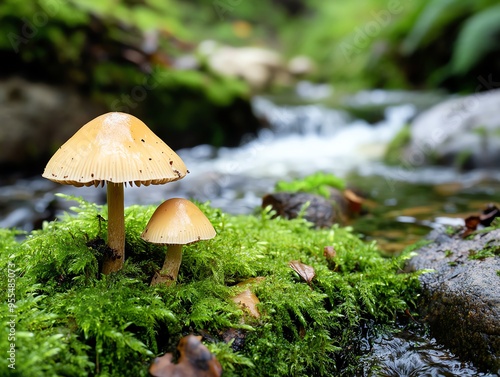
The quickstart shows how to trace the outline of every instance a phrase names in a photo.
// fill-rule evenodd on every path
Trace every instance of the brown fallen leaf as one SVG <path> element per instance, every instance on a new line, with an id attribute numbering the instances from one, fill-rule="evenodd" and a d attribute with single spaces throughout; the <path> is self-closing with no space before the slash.
<path id="1" fill-rule="evenodd" d="M 346 189 L 343 194 L 344 194 L 345 199 L 347 200 L 349 211 L 352 215 L 357 215 L 361 214 L 363 201 L 363 198 L 358 195 L 353 191 L 349 189 Z"/>
<path id="2" fill-rule="evenodd" d="M 235 287 L 246 288 L 245 290 L 232 297 L 232 301 L 239 305 L 246 314 L 240 319 L 240 323 L 244 324 L 255 319 L 259 319 L 261 315 L 256 305 L 260 302 L 258 298 L 253 292 L 254 287 L 262 283 L 266 279 L 260 276 L 258 277 L 250 278 L 240 282 Z M 221 334 L 224 342 L 231 344 L 231 348 L 236 352 L 240 351 L 244 348 L 247 332 L 246 330 L 230 328 L 227 328 Z"/>
<path id="3" fill-rule="evenodd" d="M 240 293 L 232 298 L 233 301 L 238 304 L 245 310 L 254 318 L 260 318 L 260 313 L 256 305 L 260 302 L 257 296 L 253 292 L 253 288 L 257 285 L 261 284 L 266 278 L 259 276 L 258 277 L 250 278 L 240 282 L 236 286 L 238 287 L 247 288 L 246 290 Z"/>
<path id="4" fill-rule="evenodd" d="M 289 262 L 289 266 L 303 279 L 309 284 L 310 284 L 312 280 L 315 276 L 315 272 L 314 268 L 299 261 L 294 260 L 296 261 L 291 261 Z"/>
<path id="5" fill-rule="evenodd" d="M 247 311 L 252 317 L 256 318 L 260 318 L 260 313 L 258 310 L 256 305 L 260 302 L 258 298 L 250 289 L 247 289 L 232 298 L 235 303 L 239 304 L 242 309 Z"/>
<path id="6" fill-rule="evenodd" d="M 333 270 L 334 272 L 338 270 L 339 266 L 336 263 L 334 259 L 336 255 L 336 252 L 333 246 L 325 246 L 324 249 L 323 254 L 327 262 L 329 269 Z"/>
<path id="7" fill-rule="evenodd" d="M 494 204 L 489 204 L 482 212 L 480 215 L 472 215 L 465 218 L 465 225 L 466 229 L 464 231 L 461 235 L 462 238 L 465 238 L 471 234 L 477 229 L 479 225 L 486 226 L 484 227 L 490 226 L 494 219 L 500 216 L 500 211 Z"/>
<path id="8" fill-rule="evenodd" d="M 324 252 L 323 254 L 326 259 L 329 260 L 333 259 L 336 255 L 336 252 L 333 246 L 325 246 L 324 248 Z"/>
<path id="9" fill-rule="evenodd" d="M 154 377 L 220 377 L 222 374 L 222 368 L 219 362 L 201 342 L 201 336 L 188 335 L 182 338 L 177 346 L 180 356 L 177 364 L 172 363 L 173 355 L 169 353 L 155 359 L 149 369 L 149 373 Z"/>
<path id="10" fill-rule="evenodd" d="M 480 223 L 481 223 L 480 218 L 479 216 L 473 215 L 468 217 L 465 220 L 465 226 L 469 229 L 475 230 Z"/>

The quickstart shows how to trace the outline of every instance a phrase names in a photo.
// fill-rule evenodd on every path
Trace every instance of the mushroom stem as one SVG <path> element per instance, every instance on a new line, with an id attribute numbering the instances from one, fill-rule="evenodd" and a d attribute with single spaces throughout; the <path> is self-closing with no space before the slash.
<path id="1" fill-rule="evenodd" d="M 123 266 L 125 254 L 125 234 L 124 211 L 124 190 L 123 183 L 116 183 L 108 182 L 107 185 L 108 221 L 108 245 L 114 254 L 105 259 L 103 266 L 103 273 L 106 274 L 120 270 Z"/>
<path id="2" fill-rule="evenodd" d="M 172 285 L 176 282 L 182 259 L 182 244 L 172 244 L 167 246 L 167 251 L 164 263 L 160 272 L 156 272 L 152 280 L 151 285 L 163 284 L 168 285 Z"/>

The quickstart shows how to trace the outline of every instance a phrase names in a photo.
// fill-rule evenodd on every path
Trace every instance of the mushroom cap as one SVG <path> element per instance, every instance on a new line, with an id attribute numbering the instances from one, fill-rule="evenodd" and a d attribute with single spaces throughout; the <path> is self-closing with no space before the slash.
<path id="1" fill-rule="evenodd" d="M 102 115 L 90 121 L 81 128 L 65 143 L 58 149 L 49 161 L 42 176 L 55 182 L 77 186 L 97 186 L 106 182 L 122 183 L 133 182 L 137 185 L 162 184 L 183 178 L 188 172 L 184 163 L 178 155 L 146 126 L 141 120 L 129 114 L 118 112 L 111 112 Z"/>
<path id="2" fill-rule="evenodd" d="M 197 206 L 188 200 L 180 198 L 171 198 L 162 203 L 154 212 L 141 236 L 145 241 L 158 244 L 187 244 L 203 240 L 212 239 L 216 234 L 215 230 L 209 220 Z"/>

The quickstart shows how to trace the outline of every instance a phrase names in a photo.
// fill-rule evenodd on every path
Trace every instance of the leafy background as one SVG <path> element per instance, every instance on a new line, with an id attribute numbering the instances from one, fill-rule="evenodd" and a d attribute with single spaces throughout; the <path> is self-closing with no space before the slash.
<path id="1" fill-rule="evenodd" d="M 41 79 L 74 84 L 99 96 L 134 85 L 155 68 L 168 71 L 169 81 L 160 83 L 162 88 L 190 88 L 202 93 L 213 104 L 226 104 L 236 97 L 244 95 L 245 89 L 230 80 L 217 79 L 202 63 L 194 70 L 178 70 L 173 64 L 176 58 L 194 52 L 201 41 L 211 39 L 235 46 L 259 46 L 277 50 L 287 58 L 305 54 L 316 63 L 318 69 L 311 78 L 345 86 L 346 90 L 376 87 L 432 88 L 443 87 L 453 90 L 475 90 L 469 86 L 468 76 L 493 73 L 498 67 L 500 25 L 496 21 L 500 13 L 499 4 L 494 0 L 430 0 L 418 2 L 367 0 L 362 4 L 345 0 L 332 2 L 288 0 L 281 0 L 256 4 L 246 0 L 205 0 L 201 1 L 149 0 L 105 1 L 61 0 L 36 0 L 28 1 L 4 0 L 0 6 L 0 52 L 6 65 L 1 75 L 20 73 Z M 346 59 L 345 48 L 352 45 L 353 51 Z M 23 39 L 23 30 L 29 35 L 27 43 Z"/>
<path id="2" fill-rule="evenodd" d="M 333 84 L 336 96 L 374 88 L 399 89 L 443 90 L 453 92 L 473 92 L 498 86 L 495 75 L 500 68 L 499 25 L 496 21 L 500 12 L 499 6 L 495 0 L 430 0 L 418 2 L 367 0 L 361 4 L 344 0 L 332 2 L 290 0 L 256 3 L 246 0 L 205 0 L 201 1 L 159 0 L 65 0 L 5 0 L 0 3 L 0 58 L 2 62 L 1 79 L 18 76 L 34 81 L 76 90 L 83 96 L 111 111 L 125 111 L 139 117 L 175 149 L 207 143 L 216 146 L 237 146 L 245 134 L 254 134 L 265 125 L 253 113 L 249 102 L 253 93 L 248 83 L 237 77 L 229 77 L 211 67 L 201 46 L 209 39 L 219 45 L 258 47 L 278 52 L 285 62 L 297 56 L 308 57 L 314 67 L 304 78 L 317 82 Z M 282 93 L 290 89 L 291 82 L 263 88 L 267 93 Z M 42 156 L 38 151 L 38 161 L 51 156 L 46 150 Z M 31 165 L 38 168 L 37 159 L 32 158 Z"/>

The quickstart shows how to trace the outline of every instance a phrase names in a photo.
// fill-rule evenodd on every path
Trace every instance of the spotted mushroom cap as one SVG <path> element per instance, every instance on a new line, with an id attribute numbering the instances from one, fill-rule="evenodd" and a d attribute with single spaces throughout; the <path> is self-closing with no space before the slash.
<path id="1" fill-rule="evenodd" d="M 86 124 L 58 149 L 49 161 L 42 176 L 55 182 L 77 186 L 96 186 L 105 182 L 124 183 L 129 182 L 137 185 L 162 184 L 183 178 L 188 172 L 184 163 L 178 155 L 164 142 L 157 136 L 139 119 L 129 114 L 118 112 L 110 112 L 97 117 Z"/>
<path id="2" fill-rule="evenodd" d="M 152 243 L 163 244 L 187 244 L 203 240 L 207 240 L 215 237 L 216 233 L 211 223 L 201 210 L 194 204 L 188 200 L 180 198 L 172 198 L 162 203 L 154 212 L 141 236 L 145 240 Z"/>

